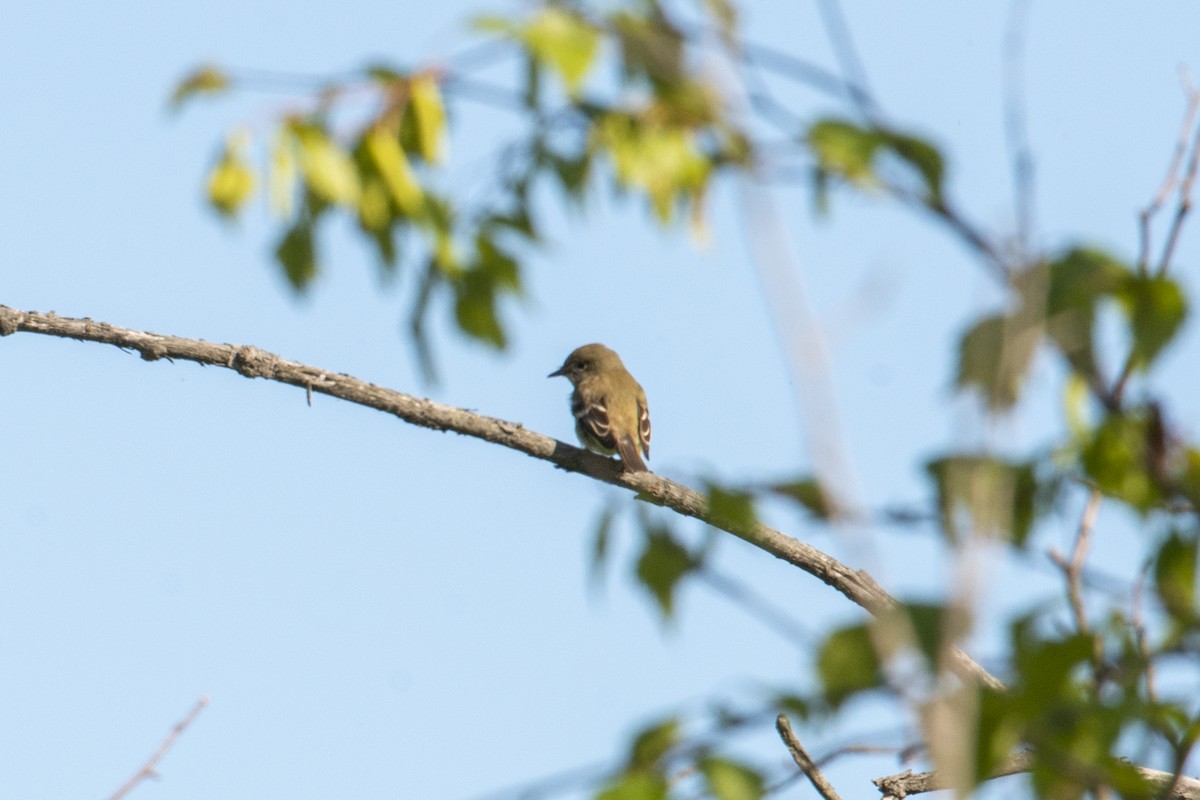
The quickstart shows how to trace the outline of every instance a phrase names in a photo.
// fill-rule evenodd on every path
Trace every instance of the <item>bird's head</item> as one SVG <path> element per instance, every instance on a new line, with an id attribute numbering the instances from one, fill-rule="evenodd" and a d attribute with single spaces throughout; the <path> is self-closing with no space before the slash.
<path id="1" fill-rule="evenodd" d="M 610 365 L 621 366 L 620 357 L 613 351 L 602 344 L 594 343 L 581 346 L 573 351 L 566 359 L 561 367 L 548 375 L 548 377 L 564 376 L 575 386 L 588 377 L 597 374 L 604 368 Z"/>

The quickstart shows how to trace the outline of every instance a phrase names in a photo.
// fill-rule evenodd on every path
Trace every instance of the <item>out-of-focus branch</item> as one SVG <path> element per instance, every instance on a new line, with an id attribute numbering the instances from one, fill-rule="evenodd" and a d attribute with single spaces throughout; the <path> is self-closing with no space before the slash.
<path id="1" fill-rule="evenodd" d="M 109 800 L 119 800 L 127 795 L 142 781 L 150 778 L 157 777 L 157 765 L 191 723 L 209 703 L 208 695 L 202 695 L 187 715 L 178 722 L 147 761 L 143 765 L 129 780 L 110 796 Z"/>
<path id="2" fill-rule="evenodd" d="M 252 346 L 222 344 L 128 329 L 100 322 L 0 307 L 0 336 L 24 332 L 103 343 L 138 352 L 146 360 L 183 360 L 230 369 L 248 378 L 262 378 L 299 387 L 312 393 L 328 395 L 387 413 L 408 423 L 433 430 L 451 431 L 501 445 L 549 462 L 558 468 L 638 492 L 638 498 L 714 525 L 818 578 L 870 613 L 878 617 L 896 609 L 898 604 L 868 573 L 854 569 L 806 543 L 757 522 L 743 523 L 715 517 L 704 493 L 652 473 L 629 473 L 616 461 L 558 441 L 514 423 L 371 384 L 358 378 L 291 361 Z M 1002 683 L 960 650 L 954 657 L 957 672 L 996 689 Z"/>
<path id="3" fill-rule="evenodd" d="M 917 773 L 907 770 L 898 774 L 872 780 L 881 793 L 883 800 L 902 800 L 909 795 L 925 793 L 951 788 L 936 771 Z M 1156 786 L 1166 790 L 1161 796 L 1162 800 L 1200 800 L 1200 780 L 1180 776 L 1175 773 L 1135 766 L 1136 771 L 1146 780 Z M 1033 755 L 1023 752 L 1011 756 L 990 776 L 988 780 L 1029 771 L 1033 762 Z"/>
<path id="4" fill-rule="evenodd" d="M 1187 151 L 1188 144 L 1200 105 L 1200 90 L 1193 86 L 1186 72 L 1182 76 L 1183 87 L 1187 98 L 1184 116 L 1176 144 L 1169 161 L 1166 176 L 1151 202 L 1139 215 L 1140 225 L 1140 245 L 1137 266 L 1141 274 L 1149 274 L 1151 244 L 1150 229 L 1154 217 L 1167 201 L 1171 193 L 1180 183 L 1180 170 Z M 1159 271 L 1164 272 L 1170 265 L 1167 257 L 1159 263 Z M 1195 175 L 1195 143 L 1193 143 L 1193 163 L 1190 169 L 1192 175 Z M 1195 134 L 1200 137 L 1200 128 Z M 1164 254 L 1169 257 L 1170 250 Z"/>
<path id="5" fill-rule="evenodd" d="M 1050 557 L 1062 571 L 1065 579 L 1068 598 L 1077 629 L 1082 634 L 1087 635 L 1091 632 L 1083 600 L 1082 579 L 1085 558 L 1090 545 L 1090 538 L 1096 522 L 1102 498 L 1102 493 L 1098 489 L 1092 488 L 1078 525 L 1070 559 L 1056 551 L 1050 551 Z M 1099 636 L 1093 636 L 1093 652 L 1092 657 L 1093 677 L 1098 692 L 1104 678 L 1103 661 L 1103 642 Z"/>
<path id="6" fill-rule="evenodd" d="M 1032 249 L 1034 210 L 1034 167 L 1025 118 L 1024 65 L 1024 49 L 1030 1 L 1026 0 L 1013 0 L 1005 39 L 1004 114 L 1006 132 L 1012 165 L 1015 210 L 1019 259 L 1023 264 L 1028 258 Z"/>
<path id="7" fill-rule="evenodd" d="M 789 721 L 785 715 L 781 714 L 776 719 L 776 727 L 779 734 L 796 764 L 807 777 L 816 789 L 825 800 L 841 800 L 840 796 L 805 750 L 792 729 Z"/>

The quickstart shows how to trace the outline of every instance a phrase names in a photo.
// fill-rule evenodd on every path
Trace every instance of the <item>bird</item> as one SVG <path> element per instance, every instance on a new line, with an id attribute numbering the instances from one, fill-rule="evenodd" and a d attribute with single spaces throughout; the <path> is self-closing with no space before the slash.
<path id="1" fill-rule="evenodd" d="M 638 472 L 649 471 L 642 457 L 649 458 L 651 428 L 646 397 L 642 387 L 627 370 L 617 353 L 599 342 L 581 346 L 572 351 L 560 367 L 547 377 L 565 376 L 574 387 L 571 397 L 571 409 L 576 421 L 576 436 L 586 448 L 607 455 L 618 454 L 627 471 Z"/>

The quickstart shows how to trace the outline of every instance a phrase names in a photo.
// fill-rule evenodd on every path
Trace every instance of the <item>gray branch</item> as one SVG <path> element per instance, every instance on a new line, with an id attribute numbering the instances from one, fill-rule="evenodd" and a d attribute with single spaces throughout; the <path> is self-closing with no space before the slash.
<path id="1" fill-rule="evenodd" d="M 248 378 L 261 378 L 300 387 L 308 393 L 324 394 L 393 415 L 407 423 L 439 431 L 450 431 L 497 444 L 552 463 L 556 467 L 637 492 L 638 498 L 713 525 L 813 575 L 873 615 L 880 616 L 896 609 L 898 604 L 868 573 L 851 568 L 808 544 L 756 522 L 748 524 L 713 517 L 705 494 L 655 474 L 626 472 L 617 461 L 577 448 L 523 427 L 520 423 L 494 418 L 383 387 L 346 375 L 291 361 L 252 346 L 215 343 L 124 328 L 86 318 L 61 317 L 53 313 L 24 312 L 0 305 L 0 337 L 25 332 L 95 342 L 138 352 L 145 361 L 183 360 L 230 369 Z M 1002 683 L 963 652 L 955 650 L 956 671 L 994 688 L 1002 688 Z"/>
<path id="2" fill-rule="evenodd" d="M 909 795 L 919 794 L 951 788 L 936 771 L 917 773 L 907 770 L 901 773 L 872 780 L 882 794 L 882 800 L 902 800 Z M 1174 775 L 1173 773 L 1136 766 L 1137 771 L 1149 782 L 1163 790 L 1159 796 L 1167 800 L 1200 800 L 1200 780 Z M 1026 772 L 1032 768 L 1033 758 L 1032 753 L 1024 752 L 1011 756 L 992 774 L 991 779 Z"/>

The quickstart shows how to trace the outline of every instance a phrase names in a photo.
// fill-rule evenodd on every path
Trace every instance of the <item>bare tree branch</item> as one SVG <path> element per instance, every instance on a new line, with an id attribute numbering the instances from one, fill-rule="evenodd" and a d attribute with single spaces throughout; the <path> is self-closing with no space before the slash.
<path id="1" fill-rule="evenodd" d="M 796 764 L 802 771 L 825 800 L 841 800 L 840 796 L 818 767 L 809 756 L 794 733 L 787 718 L 784 714 L 779 714 L 776 721 L 776 727 L 782 739 Z"/>
<path id="2" fill-rule="evenodd" d="M 1169 161 L 1166 176 L 1151 202 L 1139 215 L 1140 225 L 1140 246 L 1137 266 L 1140 273 L 1144 275 L 1149 274 L 1151 245 L 1150 238 L 1150 229 L 1153 218 L 1166 202 L 1170 194 L 1179 184 L 1179 171 L 1187 151 L 1188 140 L 1200 105 L 1200 91 L 1193 87 L 1185 71 L 1182 79 L 1187 100 L 1183 121 L 1175 148 Z M 1165 269 L 1166 261 L 1159 266 Z"/>
<path id="3" fill-rule="evenodd" d="M 638 499 L 668 508 L 721 529 L 815 576 L 873 615 L 879 616 L 898 608 L 898 603 L 868 573 L 851 568 L 808 544 L 757 522 L 747 524 L 714 517 L 705 494 L 656 474 L 627 472 L 617 461 L 566 444 L 525 428 L 522 424 L 486 416 L 369 383 L 353 377 L 288 360 L 255 347 L 215 343 L 124 328 L 88 319 L 61 317 L 53 313 L 24 312 L 0 305 L 0 336 L 26 332 L 107 344 L 138 352 L 147 361 L 180 359 L 230 369 L 248 378 L 262 378 L 303 388 L 307 392 L 328 395 L 390 414 L 413 425 L 441 431 L 451 431 L 497 444 L 552 463 L 558 468 L 638 492 Z M 955 664 L 959 673 L 996 689 L 1003 684 L 962 651 L 956 651 Z"/>
<path id="4" fill-rule="evenodd" d="M 1098 514 L 1102 496 L 1098 489 L 1092 488 L 1078 526 L 1071 556 L 1067 558 L 1057 551 L 1051 551 L 1050 557 L 1062 571 L 1066 582 L 1066 588 L 1077 630 L 1082 634 L 1087 635 L 1091 633 L 1083 600 L 1082 579 L 1085 558 L 1090 545 L 1090 539 Z M 1092 657 L 1093 677 L 1098 692 L 1104 679 L 1103 662 L 1103 642 L 1100 636 L 1093 636 L 1093 650 Z"/>
<path id="5" fill-rule="evenodd" d="M 873 780 L 885 800 L 902 800 L 909 795 L 925 793 L 950 788 L 936 771 L 917 773 L 907 770 L 899 774 L 878 778 Z M 1169 789 L 1163 796 L 1163 800 L 1200 800 L 1200 780 L 1178 776 L 1174 773 L 1141 767 L 1134 767 L 1142 778 L 1157 786 Z M 1026 772 L 1032 767 L 1033 755 L 1023 751 L 1010 757 L 991 775 L 990 779 Z"/>
<path id="6" fill-rule="evenodd" d="M 1004 108 L 1005 126 L 1012 163 L 1019 262 L 1025 263 L 1032 251 L 1034 211 L 1034 165 L 1026 126 L 1024 79 L 1024 50 L 1030 2 L 1026 0 L 1013 0 L 1005 38 L 1004 75 Z"/>
<path id="7" fill-rule="evenodd" d="M 208 695 L 202 695 L 185 717 L 178 722 L 147 761 L 129 780 L 110 796 L 109 800 L 119 800 L 129 794 L 139 783 L 149 778 L 157 777 L 157 765 L 191 723 L 207 705 L 209 701 Z"/>

